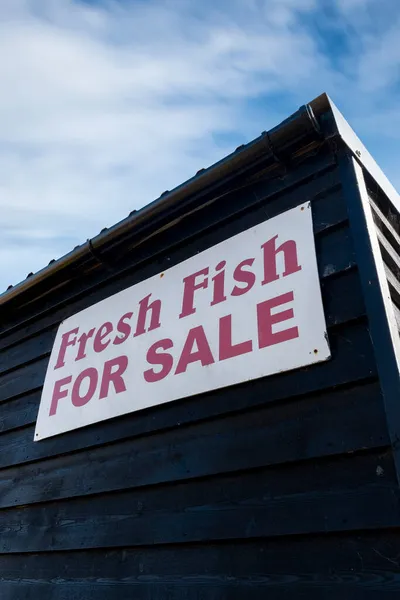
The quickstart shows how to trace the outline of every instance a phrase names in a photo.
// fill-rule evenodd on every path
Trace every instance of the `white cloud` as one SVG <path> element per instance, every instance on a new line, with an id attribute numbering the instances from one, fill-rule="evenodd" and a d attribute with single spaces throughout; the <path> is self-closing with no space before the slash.
<path id="1" fill-rule="evenodd" d="M 215 143 L 215 135 L 224 134 L 241 142 L 256 130 L 249 102 L 257 102 L 267 121 L 256 123 L 259 132 L 287 116 L 287 110 L 272 101 L 276 94 L 285 95 L 293 109 L 325 90 L 345 98 L 343 82 L 347 82 L 351 96 L 365 85 L 369 62 L 378 70 L 391 53 L 369 29 L 361 43 L 370 45 L 368 58 L 349 56 L 349 70 L 357 75 L 349 80 L 332 68 L 330 58 L 319 49 L 309 21 L 322 2 L 317 0 L 215 0 L 202 7 L 193 0 L 173 0 L 110 2 L 97 5 L 70 0 L 2 0 L 0 7 L 0 195 L 2 246 L 0 253 L 0 287 L 17 280 L 111 224 L 232 150 L 232 143 Z M 378 94 L 386 87 L 397 62 L 393 59 L 372 93 Z M 349 20 L 348 8 L 341 16 Z M 371 102 L 365 103 L 365 110 L 371 110 Z"/>

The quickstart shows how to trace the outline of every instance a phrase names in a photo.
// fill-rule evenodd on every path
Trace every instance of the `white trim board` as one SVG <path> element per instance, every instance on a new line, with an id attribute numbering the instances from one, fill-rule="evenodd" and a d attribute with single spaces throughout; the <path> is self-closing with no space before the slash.
<path id="1" fill-rule="evenodd" d="M 310 103 L 311 107 L 317 106 L 324 107 L 325 111 L 330 109 L 333 115 L 338 133 L 343 141 L 354 155 L 356 159 L 374 179 L 400 214 L 400 195 L 379 166 L 342 114 L 327 94 L 322 95 Z"/>

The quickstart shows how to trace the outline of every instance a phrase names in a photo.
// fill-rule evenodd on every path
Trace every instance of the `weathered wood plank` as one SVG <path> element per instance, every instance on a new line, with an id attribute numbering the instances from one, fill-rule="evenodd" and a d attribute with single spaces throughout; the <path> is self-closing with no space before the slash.
<path id="1" fill-rule="evenodd" d="M 400 311 L 394 303 L 392 303 L 393 305 L 393 309 L 397 325 L 397 327 L 400 331 Z"/>
<path id="2" fill-rule="evenodd" d="M 46 552 L 75 549 L 157 545 L 244 539 L 335 532 L 344 532 L 355 530 L 396 528 L 400 525 L 398 489 L 375 489 L 369 487 L 347 490 L 316 492 L 277 500 L 262 498 L 251 490 L 239 498 L 237 503 L 226 494 L 218 503 L 213 502 L 213 488 L 209 485 L 209 500 L 206 505 L 186 506 L 180 510 L 174 509 L 175 493 L 172 499 L 165 499 L 157 511 L 136 508 L 147 505 L 148 494 L 128 494 L 122 499 L 118 494 L 100 498 L 100 506 L 96 498 L 91 498 L 89 503 L 75 502 L 65 506 L 61 504 L 30 508 L 29 510 L 0 512 L 0 549 L 1 553 L 16 552 L 37 552 L 46 547 Z M 247 485 L 246 477 L 238 485 Z"/>
<path id="3" fill-rule="evenodd" d="M 379 242 L 384 262 L 395 276 L 398 281 L 400 272 L 400 257 L 395 250 L 381 232 L 377 228 L 377 235 Z"/>
<path id="4" fill-rule="evenodd" d="M 2 433 L 30 425 L 36 421 L 41 395 L 41 389 L 39 390 L 2 404 L 0 415 L 0 433 Z"/>
<path id="5" fill-rule="evenodd" d="M 145 546 L 156 544 L 174 544 L 233 539 L 242 539 L 395 527 L 400 526 L 399 493 L 391 454 L 350 457 L 290 465 L 284 469 L 274 468 L 247 472 L 232 476 L 190 481 L 113 494 L 92 496 L 71 501 L 66 501 L 0 511 L 0 553 L 51 551 L 114 547 Z"/>
<path id="6" fill-rule="evenodd" d="M 0 403 L 20 395 L 30 393 L 42 387 L 43 385 L 48 364 L 48 357 L 45 357 L 11 371 L 4 375 L 0 376 Z"/>
<path id="7" fill-rule="evenodd" d="M 384 267 L 387 279 L 389 285 L 389 289 L 393 303 L 400 308 L 400 282 L 385 263 Z"/>
<path id="8" fill-rule="evenodd" d="M 365 315 L 365 305 L 358 270 L 355 268 L 338 273 L 333 277 L 328 277 L 321 280 L 322 297 L 324 306 L 325 317 L 328 328 L 345 323 Z"/>
<path id="9" fill-rule="evenodd" d="M 1 466 L 13 464 L 20 466 L 2 470 L 0 481 L 0 507 L 39 502 L 183 480 L 316 458 L 381 447 L 389 444 L 384 412 L 378 384 L 369 384 L 351 389 L 316 395 L 297 401 L 232 415 L 210 421 L 203 421 L 183 428 L 176 421 L 174 428 L 79 452 L 61 454 L 78 448 L 79 443 L 68 445 L 67 438 L 60 436 L 47 444 L 31 444 L 21 436 L 9 447 L 3 446 L 0 451 Z M 51 456 L 55 458 L 26 465 L 21 463 Z"/>
<path id="10" fill-rule="evenodd" d="M 92 584 L 108 581 L 117 585 L 124 581 L 134 583 L 156 582 L 163 578 L 180 583 L 189 579 L 194 582 L 210 578 L 235 581 L 248 577 L 257 578 L 263 576 L 279 577 L 291 575 L 297 582 L 301 577 L 314 576 L 319 580 L 325 577 L 333 583 L 336 577 L 341 581 L 344 576 L 353 581 L 351 574 L 379 579 L 379 574 L 384 577 L 390 573 L 397 573 L 400 553 L 400 533 L 395 530 L 385 531 L 385 537 L 378 531 L 371 530 L 347 534 L 289 536 L 259 539 L 212 542 L 205 544 L 154 545 L 142 547 L 106 548 L 68 552 L 43 552 L 30 554 L 28 559 L 26 553 L 0 555 L 2 579 L 28 584 L 34 581 L 57 580 L 61 583 L 66 580 Z"/>
<path id="11" fill-rule="evenodd" d="M 383 213 L 374 200 L 370 197 L 370 203 L 373 210 L 373 215 L 374 221 L 378 229 L 388 241 L 395 250 L 397 254 L 400 254 L 400 237 L 395 229 L 388 219 Z"/>
<path id="12" fill-rule="evenodd" d="M 58 324 L 57 327 L 53 326 L 48 329 L 44 328 L 40 329 L 37 335 L 26 339 L 21 339 L 19 343 L 15 344 L 0 351 L 0 377 L 4 373 L 20 366 L 26 363 L 48 356 L 54 341 Z"/>
<path id="13" fill-rule="evenodd" d="M 300 600 L 335 600 L 339 597 L 343 600 L 378 600 L 382 598 L 390 600 L 398 600 L 400 587 L 400 578 L 396 570 L 388 568 L 387 572 L 369 573 L 365 575 L 361 572 L 344 573 L 342 577 L 336 575 L 302 577 L 298 575 L 256 577 L 254 581 L 250 578 L 212 581 L 208 578 L 192 581 L 168 579 L 163 582 L 158 581 L 134 583 L 127 581 L 103 581 L 82 584 L 74 581 L 36 582 L 12 582 L 4 581 L 1 585 L 4 600 L 37 600 L 107 600 L 115 599 L 122 600 L 219 600 L 244 600 L 265 600 L 266 595 L 270 600 L 286 600 L 291 597 Z"/>

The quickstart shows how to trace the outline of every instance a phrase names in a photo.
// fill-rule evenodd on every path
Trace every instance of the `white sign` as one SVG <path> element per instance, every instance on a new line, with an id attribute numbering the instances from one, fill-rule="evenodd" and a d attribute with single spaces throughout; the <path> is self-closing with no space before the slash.
<path id="1" fill-rule="evenodd" d="M 151 278 L 120 292 L 69 318 L 60 325 L 51 354 L 42 395 L 34 439 L 39 440 L 94 423 L 178 399 L 327 360 L 330 356 L 318 275 L 310 204 L 304 204 L 237 235 Z"/>

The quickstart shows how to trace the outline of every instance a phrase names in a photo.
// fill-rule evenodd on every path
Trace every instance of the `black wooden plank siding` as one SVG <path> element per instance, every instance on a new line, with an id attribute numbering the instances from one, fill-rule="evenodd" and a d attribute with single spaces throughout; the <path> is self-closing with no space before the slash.
<path id="1" fill-rule="evenodd" d="M 109 268 L 87 263 L 35 297 L 24 296 L 1 314 L 0 342 L 0 600 L 198 600 L 288 598 L 326 599 L 397 598 L 400 592 L 399 490 L 347 212 L 334 155 L 324 145 L 293 163 L 287 171 L 235 182 L 233 190 L 219 199 L 205 198 L 194 211 L 146 240 L 130 239 L 103 254 Z M 321 364 L 167 404 L 33 443 L 34 426 L 48 359 L 58 323 L 70 315 L 114 293 L 159 272 L 243 230 L 306 201 L 312 202 L 318 264 L 332 359 Z M 394 273 L 395 255 L 388 249 L 387 267 Z M 386 232 L 384 241 L 397 251 L 393 237 Z"/>
<path id="2" fill-rule="evenodd" d="M 375 192 L 369 191 L 369 197 L 383 260 L 393 305 L 394 312 L 398 327 L 400 330 L 400 222 L 398 213 L 380 190 Z"/>

